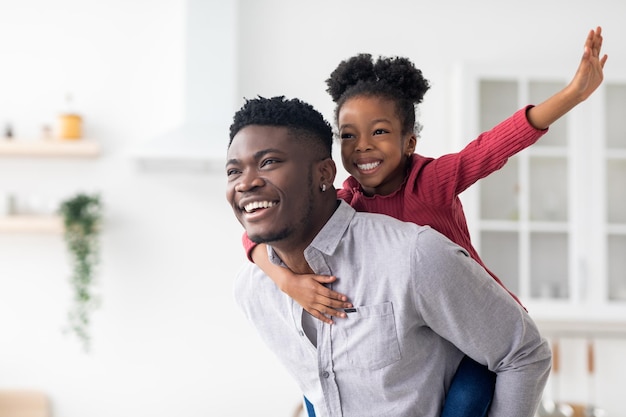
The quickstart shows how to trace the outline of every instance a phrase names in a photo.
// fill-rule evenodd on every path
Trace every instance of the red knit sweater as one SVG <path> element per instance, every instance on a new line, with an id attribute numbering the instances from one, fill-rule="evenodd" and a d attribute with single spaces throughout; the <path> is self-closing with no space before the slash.
<path id="1" fill-rule="evenodd" d="M 342 189 L 337 190 L 337 196 L 347 202 L 357 211 L 379 213 L 389 215 L 403 221 L 430 226 L 467 250 L 472 258 L 482 265 L 498 283 L 504 287 L 500 279 L 485 266 L 472 244 L 461 202 L 458 195 L 476 182 L 502 167 L 510 157 L 536 142 L 547 130 L 538 130 L 531 126 L 526 117 L 527 107 L 518 111 L 512 116 L 499 124 L 491 130 L 483 133 L 459 152 L 445 155 L 438 158 L 428 158 L 414 153 L 411 159 L 407 177 L 399 189 L 388 195 L 365 196 L 359 183 L 352 176 L 345 180 Z M 250 259 L 251 250 L 255 245 L 244 233 L 243 244 Z M 519 302 L 518 298 L 509 291 L 512 296 Z"/>

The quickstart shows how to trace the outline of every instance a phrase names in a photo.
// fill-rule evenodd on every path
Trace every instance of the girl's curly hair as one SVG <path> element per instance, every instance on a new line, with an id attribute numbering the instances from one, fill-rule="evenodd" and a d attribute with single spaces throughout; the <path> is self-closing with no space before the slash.
<path id="1" fill-rule="evenodd" d="M 413 131 L 418 134 L 421 127 L 416 125 L 415 114 L 417 104 L 421 103 L 424 95 L 430 87 L 429 83 L 423 76 L 421 70 L 417 69 L 408 58 L 400 57 L 383 57 L 373 60 L 372 54 L 359 54 L 341 62 L 326 81 L 328 92 L 336 104 L 335 115 L 336 121 L 342 106 L 347 100 L 356 96 L 363 96 L 378 97 L 394 102 L 399 117 L 402 123 L 404 134 Z"/>

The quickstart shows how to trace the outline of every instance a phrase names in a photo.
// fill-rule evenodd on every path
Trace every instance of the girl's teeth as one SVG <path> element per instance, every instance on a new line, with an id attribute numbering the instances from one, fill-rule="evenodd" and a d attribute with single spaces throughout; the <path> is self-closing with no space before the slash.
<path id="1" fill-rule="evenodd" d="M 365 170 L 370 170 L 376 168 L 379 164 L 380 166 L 380 162 L 372 162 L 374 163 L 361 164 L 357 164 L 357 167 L 362 170 L 367 171 Z"/>

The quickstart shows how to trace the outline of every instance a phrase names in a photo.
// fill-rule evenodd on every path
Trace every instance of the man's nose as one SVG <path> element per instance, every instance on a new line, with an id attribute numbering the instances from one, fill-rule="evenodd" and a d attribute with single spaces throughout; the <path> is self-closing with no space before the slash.
<path id="1" fill-rule="evenodd" d="M 246 192 L 265 185 L 265 181 L 255 173 L 250 173 L 248 174 L 242 174 L 239 179 L 238 183 L 235 186 L 235 192 Z"/>

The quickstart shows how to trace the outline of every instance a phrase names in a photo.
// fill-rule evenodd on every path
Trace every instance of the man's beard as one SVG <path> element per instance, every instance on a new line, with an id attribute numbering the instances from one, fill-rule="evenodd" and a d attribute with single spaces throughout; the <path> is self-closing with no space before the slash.
<path id="1" fill-rule="evenodd" d="M 282 240 L 290 236 L 294 228 L 286 227 L 279 231 L 271 233 L 273 234 L 261 235 L 250 235 L 248 236 L 251 241 L 257 244 L 265 243 L 269 243 Z"/>

